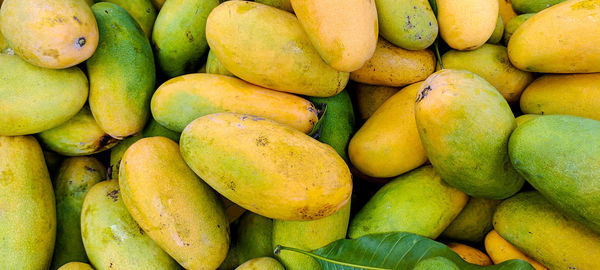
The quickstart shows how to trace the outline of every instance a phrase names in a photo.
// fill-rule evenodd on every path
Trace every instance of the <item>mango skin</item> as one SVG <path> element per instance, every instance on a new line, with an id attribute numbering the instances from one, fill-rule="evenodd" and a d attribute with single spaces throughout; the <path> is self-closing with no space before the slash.
<path id="1" fill-rule="evenodd" d="M 392 87 L 382 86 L 376 86 L 359 83 L 356 83 L 353 89 L 356 101 L 356 105 L 359 119 L 363 121 L 367 120 L 384 102 L 400 90 L 400 89 Z"/>
<path id="2" fill-rule="evenodd" d="M 380 189 L 355 216 L 350 223 L 348 235 L 351 238 L 357 238 L 368 234 L 398 231 L 403 231 L 417 234 L 434 239 L 438 237 L 460 212 L 466 204 L 468 199 L 467 195 L 445 183 L 431 166 L 425 166 L 395 178 Z"/>
<path id="3" fill-rule="evenodd" d="M 272 242 L 273 224 L 273 220 L 248 211 L 241 217 L 240 217 L 236 232 L 237 240 L 235 247 L 237 251 L 238 259 L 238 265 L 252 259 L 262 257 L 273 256 Z"/>
<path id="4" fill-rule="evenodd" d="M 404 88 L 384 102 L 356 133 L 352 138 L 348 147 L 349 155 L 353 165 L 363 173 L 369 176 L 381 178 L 397 176 L 420 166 L 428 160 L 419 135 L 415 120 L 415 101 L 422 82 L 418 82 Z"/>
<path id="5" fill-rule="evenodd" d="M 510 40 L 510 39 L 517 29 L 527 20 L 532 17 L 536 13 L 529 13 L 527 14 L 522 14 L 515 17 L 508 22 L 505 27 L 504 34 L 503 38 L 504 44 L 508 45 Z"/>
<path id="6" fill-rule="evenodd" d="M 484 266 L 492 265 L 493 264 L 490 258 L 486 254 L 479 250 L 475 248 L 459 243 L 451 242 L 446 245 L 455 252 L 464 260 L 469 263 Z"/>
<path id="7" fill-rule="evenodd" d="M 600 262 L 600 236 L 596 233 L 572 219 L 566 216 L 552 205 L 540 194 L 536 192 L 528 192 L 518 194 L 500 204 L 494 216 L 494 228 L 500 236 L 537 261 L 550 269 L 596 269 Z"/>
<path id="8" fill-rule="evenodd" d="M 505 261 L 513 259 L 518 259 L 526 261 L 532 265 L 536 270 L 545 270 L 549 269 L 545 267 L 538 262 L 528 256 L 504 239 L 494 230 L 491 230 L 486 236 L 484 242 L 485 248 L 487 253 L 494 263 L 495 264 L 499 264 Z"/>
<path id="9" fill-rule="evenodd" d="M 440 30 L 440 34 L 444 41 L 452 48 L 459 50 L 470 50 L 478 48 L 486 42 L 491 36 L 494 31 L 499 11 L 498 0 L 437 0 L 438 13 L 437 16 Z"/>
<path id="10" fill-rule="evenodd" d="M 0 135 L 5 136 L 23 135 L 37 133 L 58 126 L 77 114 L 84 105 L 88 96 L 88 82 L 84 73 L 76 67 L 60 70 L 54 70 L 37 67 L 24 61 L 17 56 L 0 54 L 0 74 L 4 74 L 0 78 L 0 128 Z"/>
<path id="11" fill-rule="evenodd" d="M 534 119 L 542 116 L 543 115 L 529 114 L 526 114 L 519 116 L 516 118 L 517 126 L 520 126 L 525 123 Z"/>
<path id="12" fill-rule="evenodd" d="M 521 109 L 524 113 L 537 114 L 564 114 L 578 116 L 592 119 L 600 121 L 600 80 L 600 74 L 545 75 L 541 76 L 528 86 L 525 90 L 520 100 L 520 105 Z"/>
<path id="13" fill-rule="evenodd" d="M 139 140 L 129 147 L 123 156 L 119 171 L 119 185 L 121 189 L 124 203 L 133 218 L 150 238 L 182 266 L 187 269 L 216 269 L 225 258 L 229 245 L 229 224 L 226 218 L 222 203 L 218 200 L 213 190 L 194 174 L 187 166 L 181 156 L 178 145 L 170 139 L 163 137 L 151 137 Z"/>
<path id="14" fill-rule="evenodd" d="M 536 72 L 551 73 L 587 73 L 600 72 L 600 50 L 595 41 L 600 40 L 600 33 L 597 29 L 597 23 L 600 19 L 600 2 L 596 0 L 572 0 L 563 2 L 541 11 L 521 25 L 513 35 L 508 44 L 508 51 L 511 62 L 519 69 Z"/>
<path id="15" fill-rule="evenodd" d="M 219 4 L 219 0 L 173 0 L 165 3 L 160 10 L 155 23 L 152 34 L 152 43 L 156 56 L 158 66 L 164 75 L 170 78 L 189 73 L 194 72 L 200 67 L 202 58 L 208 48 L 205 35 L 206 24 L 209 13 Z"/>
<path id="16" fill-rule="evenodd" d="M 259 258 L 257 258 L 247 261 L 235 269 L 237 270 L 285 270 L 285 268 L 276 260 L 272 258 L 268 257 L 263 257 Z"/>
<path id="17" fill-rule="evenodd" d="M 56 235 L 56 213 L 54 193 L 42 151 L 37 141 L 32 136 L 18 136 L 12 137 L 0 136 L 0 176 L 3 186 L 0 190 L 0 210 L 2 214 L 0 221 L 0 238 L 3 242 L 0 246 L 0 269 L 49 269 Z"/>
<path id="18" fill-rule="evenodd" d="M 142 30 L 132 17 L 122 8 L 113 3 L 102 2 L 92 5 L 93 12 L 97 19 L 101 39 L 95 53 L 86 63 L 90 84 L 89 105 L 94 117 L 102 129 L 113 138 L 120 139 L 132 135 L 142 130 L 150 113 L 150 99 L 154 90 L 155 78 L 154 59 L 150 45 Z"/>
<path id="19" fill-rule="evenodd" d="M 127 11 L 135 20 L 142 29 L 149 40 L 152 33 L 153 26 L 157 16 L 157 12 L 155 8 L 150 0 L 133 0 L 135 1 L 127 0 L 92 0 L 98 2 L 110 2 L 118 5 Z"/>
<path id="20" fill-rule="evenodd" d="M 60 270 L 93 270 L 93 269 L 89 264 L 80 262 L 72 262 L 65 264 L 57 269 Z"/>
<path id="21" fill-rule="evenodd" d="M 430 46 L 436 40 L 438 33 L 438 22 L 428 1 L 424 0 L 397 1 L 393 0 L 375 0 L 380 31 L 381 36 L 396 46 L 409 50 L 422 50 Z"/>
<path id="22" fill-rule="evenodd" d="M 347 232 L 350 214 L 350 202 L 340 210 L 330 216 L 318 220 L 308 221 L 291 221 L 273 220 L 273 250 L 278 245 L 297 248 L 305 250 L 314 250 L 322 247 L 334 241 L 345 238 Z M 321 266 L 312 258 L 302 254 L 294 253 L 287 251 L 281 251 L 278 258 L 287 270 L 322 270 Z"/>
<path id="23" fill-rule="evenodd" d="M 504 24 L 500 15 L 498 15 L 498 17 L 494 31 L 491 36 L 486 43 L 495 44 L 496 44 L 503 40 L 502 39 L 504 32 Z M 501 1 L 503 0 L 499 0 Z"/>
<path id="24" fill-rule="evenodd" d="M 207 58 L 207 61 L 205 65 L 206 72 L 204 73 L 217 74 L 230 76 L 234 76 L 233 74 L 225 68 L 212 52 L 213 51 L 209 50 Z"/>
<path id="25" fill-rule="evenodd" d="M 480 77 L 468 71 L 445 69 L 432 74 L 423 84 L 417 98 L 415 117 L 420 137 L 430 162 L 446 182 L 471 196 L 489 199 L 504 199 L 516 193 L 522 187 L 524 180 L 510 164 L 507 148 L 510 134 L 516 127 L 515 118 L 507 102 L 493 86 Z"/>
<path id="26" fill-rule="evenodd" d="M 597 203 L 600 199 L 600 188 L 597 184 L 600 174 L 600 121 L 573 116 L 561 115 L 549 115 L 540 117 L 523 124 L 515 130 L 511 136 L 508 147 L 511 160 L 513 165 L 529 183 L 554 205 L 573 219 L 583 224 L 596 232 L 600 234 L 600 207 Z"/>
<path id="27" fill-rule="evenodd" d="M 5 52 L 9 47 L 8 43 L 0 31 L 0 54 L 6 53 Z"/>
<path id="28" fill-rule="evenodd" d="M 352 183 L 349 168 L 333 148 L 289 127 L 264 118 L 230 113 L 219 113 L 201 117 L 195 120 L 183 131 L 180 142 L 181 152 L 185 161 L 194 171 L 199 176 L 221 194 L 242 207 L 265 217 L 284 220 L 312 220 L 326 217 L 333 214 L 349 202 L 352 189 Z"/>
<path id="29" fill-rule="evenodd" d="M 479 242 L 484 239 L 485 235 L 493 228 L 492 219 L 497 206 L 502 201 L 496 200 L 490 200 L 479 198 L 470 198 L 466 205 L 460 213 L 444 231 L 441 236 L 456 240 L 468 241 L 474 243 Z"/>
<path id="30" fill-rule="evenodd" d="M 15 53 L 28 62 L 39 67 L 57 69 L 62 69 L 74 66 L 86 60 L 94 53 L 98 44 L 99 37 L 97 25 L 89 6 L 85 1 L 75 0 L 56 1 L 48 0 L 5 0 L 0 11 L 0 24 L 2 33 Z"/>
<path id="31" fill-rule="evenodd" d="M 410 84 L 424 80 L 435 71 L 436 60 L 433 52 L 428 49 L 416 51 L 410 51 L 395 46 L 384 39 L 380 38 L 378 41 L 377 46 L 372 58 L 367 61 L 363 67 L 350 73 L 350 79 L 354 81 L 366 84 L 396 87 L 404 86 Z"/>
<path id="32" fill-rule="evenodd" d="M 255 2 L 271 6 L 293 13 L 294 11 L 291 3 L 290 0 L 255 0 Z"/>
<path id="33" fill-rule="evenodd" d="M 512 5 L 511 0 L 498 0 L 499 6 L 499 14 L 502 18 L 505 27 L 508 22 L 513 18 L 517 16 L 516 12 L 513 9 Z"/>
<path id="34" fill-rule="evenodd" d="M 94 268 L 98 270 L 113 269 L 180 269 L 179 265 L 144 233 L 131 216 L 123 203 L 117 180 L 109 180 L 97 183 L 87 192 L 83 204 L 81 218 L 81 233 L 86 252 Z"/>
<path id="35" fill-rule="evenodd" d="M 294 15 L 279 9 L 258 3 L 243 1 L 226 1 L 213 10 L 209 16 L 206 27 L 206 37 L 210 48 L 226 69 L 247 82 L 271 89 L 310 96 L 324 97 L 333 96 L 344 89 L 348 80 L 349 73 L 337 71 L 325 63 L 311 43 L 298 20 Z"/>
<path id="36" fill-rule="evenodd" d="M 293 127 L 302 132 L 307 133 L 311 131 L 318 120 L 316 110 L 312 103 L 304 99 L 291 94 L 278 92 L 247 83 L 239 79 L 229 76 L 198 73 L 180 76 L 163 83 L 154 94 L 151 101 L 151 109 L 153 116 L 159 123 L 172 130 L 180 132 L 191 122 L 199 117 L 218 112 L 235 112 L 265 117 Z"/>
<path id="37" fill-rule="evenodd" d="M 512 6 L 515 11 L 520 14 L 527 13 L 536 13 L 541 11 L 552 6 L 565 1 L 566 0 L 512 0 Z"/>

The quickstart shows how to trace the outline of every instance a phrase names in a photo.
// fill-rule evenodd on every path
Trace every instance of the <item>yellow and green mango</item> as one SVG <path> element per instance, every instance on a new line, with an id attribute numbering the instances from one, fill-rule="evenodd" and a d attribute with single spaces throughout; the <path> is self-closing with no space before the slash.
<path id="1" fill-rule="evenodd" d="M 552 6 L 565 1 L 566 0 L 512 0 L 511 3 L 512 6 L 515 11 L 520 14 L 529 13 L 536 13 L 541 11 Z"/>
<path id="2" fill-rule="evenodd" d="M 536 14 L 534 13 L 529 13 L 527 14 L 522 14 L 515 17 L 508 22 L 505 27 L 504 32 L 503 41 L 505 45 L 509 44 L 510 39 L 517 29 L 526 21 L 534 15 Z"/>
<path id="3" fill-rule="evenodd" d="M 294 11 L 291 4 L 290 0 L 255 0 L 255 2 L 271 6 L 287 11 L 293 13 Z"/>
<path id="4" fill-rule="evenodd" d="M 485 235 L 493 228 L 492 223 L 492 218 L 497 206 L 502 201 L 496 200 L 490 200 L 472 197 L 468 202 L 460 213 L 444 231 L 441 235 L 451 239 L 465 241 L 476 243 L 484 239 Z"/>
<path id="5" fill-rule="evenodd" d="M 380 34 L 381 36 L 396 46 L 408 50 L 422 50 L 429 47 L 435 40 L 438 35 L 438 22 L 428 0 L 409 0 L 405 1 L 387 0 L 375 0 L 377 12 Z"/>
<path id="6" fill-rule="evenodd" d="M 263 257 L 259 258 L 256 258 L 248 261 L 244 263 L 235 269 L 236 270 L 285 270 L 285 269 L 281 264 L 281 263 L 274 259 L 269 257 Z"/>
<path id="7" fill-rule="evenodd" d="M 228 71 L 216 57 L 212 52 L 213 51 L 209 50 L 206 63 L 205 66 L 206 72 L 204 73 L 217 74 L 231 76 L 235 76 L 229 71 Z"/>
<path id="8" fill-rule="evenodd" d="M 60 270 L 94 270 L 89 264 L 80 262 L 71 262 L 63 265 L 59 268 L 57 269 Z"/>
<path id="9" fill-rule="evenodd" d="M 498 15 L 498 17 L 494 31 L 491 36 L 486 43 L 495 44 L 496 44 L 503 40 L 502 39 L 504 32 L 504 24 L 500 15 Z M 501 1 L 503 0 L 499 0 Z"/>
<path id="10" fill-rule="evenodd" d="M 156 20 L 157 12 L 151 1 L 152 0 L 92 0 L 98 2 L 110 2 L 118 5 L 127 11 L 135 20 L 145 33 L 146 37 L 150 39 L 155 20 Z"/>

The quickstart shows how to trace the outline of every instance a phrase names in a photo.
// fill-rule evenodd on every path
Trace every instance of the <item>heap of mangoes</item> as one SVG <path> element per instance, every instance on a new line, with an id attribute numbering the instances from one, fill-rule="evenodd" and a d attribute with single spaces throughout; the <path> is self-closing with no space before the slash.
<path id="1" fill-rule="evenodd" d="M 312 251 L 337 240 L 380 233 L 407 232 L 444 242 L 468 262 L 484 266 L 520 258 L 536 269 L 600 269 L 600 0 L 381 0 L 261 0 L 251 1 L 179 0 L 0 0 L 0 269 L 258 269 L 319 270 L 321 264 L 305 254 L 284 251 L 276 255 L 272 252 L 277 245 Z"/>

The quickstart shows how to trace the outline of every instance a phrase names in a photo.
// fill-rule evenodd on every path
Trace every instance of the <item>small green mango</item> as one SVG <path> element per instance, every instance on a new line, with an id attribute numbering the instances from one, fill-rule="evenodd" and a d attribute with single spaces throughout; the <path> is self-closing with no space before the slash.
<path id="1" fill-rule="evenodd" d="M 490 200 L 479 198 L 470 198 L 466 205 L 460 213 L 445 230 L 441 235 L 451 239 L 473 242 L 478 242 L 482 241 L 487 233 L 492 230 L 492 218 L 497 206 L 502 201 L 498 200 Z"/>
<path id="2" fill-rule="evenodd" d="M 246 211 L 232 226 L 232 233 L 231 246 L 225 260 L 218 269 L 221 270 L 232 270 L 249 260 L 261 257 L 273 257 L 272 240 L 273 220 L 248 211 Z"/>
<path id="3" fill-rule="evenodd" d="M 511 0 L 511 3 L 513 10 L 519 14 L 530 13 L 536 13 L 541 11 L 552 6 L 565 1 L 566 0 Z"/>
<path id="4" fill-rule="evenodd" d="M 408 0 L 404 1 L 390 0 L 375 0 L 377 9 L 379 26 L 379 32 L 381 36 L 396 46 L 409 50 L 421 50 L 427 48 L 436 40 L 438 33 L 438 26 L 435 14 L 427 0 Z"/>
<path id="5" fill-rule="evenodd" d="M 227 70 L 210 50 L 209 50 L 207 59 L 205 67 L 206 67 L 206 73 L 215 74 L 225 75 L 230 76 L 234 76 L 234 74 Z"/>
<path id="6" fill-rule="evenodd" d="M 515 17 L 510 20 L 506 25 L 504 29 L 504 33 L 503 40 L 505 45 L 508 45 L 510 39 L 519 27 L 522 24 L 527 20 L 532 17 L 536 13 L 530 13 L 526 14 L 522 14 Z"/>
<path id="7" fill-rule="evenodd" d="M 498 18 L 496 24 L 496 26 L 492 35 L 486 43 L 495 44 L 496 44 L 503 40 L 502 39 L 504 32 L 504 23 L 499 13 Z"/>

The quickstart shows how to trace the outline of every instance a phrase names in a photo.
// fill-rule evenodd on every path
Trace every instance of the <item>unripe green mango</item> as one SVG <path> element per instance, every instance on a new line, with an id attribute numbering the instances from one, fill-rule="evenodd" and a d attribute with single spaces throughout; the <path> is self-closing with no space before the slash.
<path id="1" fill-rule="evenodd" d="M 381 36 L 396 46 L 410 50 L 421 50 L 430 46 L 435 40 L 438 34 L 438 23 L 429 3 L 427 0 L 409 0 L 405 1 L 389 0 L 375 0 L 376 4 L 379 24 L 379 31 Z"/>
<path id="2" fill-rule="evenodd" d="M 441 235 L 451 239 L 473 242 L 479 242 L 484 239 L 485 235 L 492 230 L 492 218 L 497 206 L 502 201 L 496 200 L 490 200 L 479 198 L 470 198 L 466 205 L 460 213 L 445 230 Z"/>
<path id="3" fill-rule="evenodd" d="M 56 235 L 56 213 L 54 193 L 42 151 L 35 138 L 28 136 L 18 136 L 12 137 L 0 136 L 0 180 L 2 184 L 0 191 L 0 238 L 3 242 L 0 246 L 0 269 L 49 269 Z"/>
<path id="4" fill-rule="evenodd" d="M 88 96 L 88 82 L 84 73 L 76 67 L 58 70 L 41 68 L 27 63 L 17 56 L 0 54 L 0 104 L 0 136 L 13 136 L 37 133 L 60 125 L 75 115 L 83 107 Z"/>
<path id="5" fill-rule="evenodd" d="M 255 0 L 255 2 L 271 6 L 287 11 L 292 13 L 294 12 L 291 4 L 290 0 Z"/>
<path id="6" fill-rule="evenodd" d="M 110 2 L 118 5 L 127 11 L 135 20 L 142 29 L 148 39 L 150 38 L 155 20 L 156 20 L 157 12 L 155 8 L 150 0 L 92 0 L 98 2 Z"/>
<path id="7" fill-rule="evenodd" d="M 502 39 L 504 32 L 504 23 L 500 14 L 499 13 L 498 18 L 496 24 L 496 26 L 492 35 L 486 43 L 495 44 L 496 44 L 503 40 Z M 504 0 L 499 0 L 502 1 Z"/>
<path id="8" fill-rule="evenodd" d="M 209 50 L 206 65 L 206 73 L 214 74 L 218 74 L 230 76 L 234 76 L 233 73 L 232 73 L 225 68 L 212 52 L 213 51 Z"/>
<path id="9" fill-rule="evenodd" d="M 529 183 L 554 205 L 573 219 L 600 233 L 600 187 L 598 183 L 600 176 L 600 121 L 575 116 L 561 115 L 549 115 L 539 117 L 523 124 L 516 129 L 511 136 L 508 147 L 511 160 L 513 165 L 525 178 Z"/>
<path id="10" fill-rule="evenodd" d="M 81 218 L 81 234 L 86 252 L 94 268 L 98 270 L 127 269 L 138 269 L 142 270 L 153 269 L 180 269 L 179 265 L 152 240 L 136 223 L 123 203 L 117 180 L 110 180 L 97 183 L 86 194 L 83 204 Z"/>
<path id="11" fill-rule="evenodd" d="M 169 0 L 163 5 L 156 19 L 152 34 L 152 42 L 156 56 L 158 67 L 169 78 L 189 73 L 194 72 L 200 67 L 202 58 L 208 49 L 205 32 L 207 19 L 210 12 L 219 4 L 219 0 Z"/>
<path id="12" fill-rule="evenodd" d="M 94 270 L 90 265 L 86 263 L 76 262 L 70 262 L 57 269 L 60 270 Z"/>
<path id="13" fill-rule="evenodd" d="M 89 262 L 83 245 L 81 235 L 81 227 L 80 223 L 83 201 L 88 190 L 97 183 L 106 179 L 106 167 L 96 159 L 92 157 L 74 157 L 64 160 L 53 183 L 56 200 L 57 230 L 53 257 L 51 269 L 56 269 L 69 262 Z"/>
<path id="14" fill-rule="evenodd" d="M 552 6 L 565 1 L 566 0 L 511 0 L 511 4 L 513 8 L 518 14 L 529 13 L 536 13 L 541 11 Z"/>
<path id="15" fill-rule="evenodd" d="M 102 129 L 112 137 L 119 139 L 132 135 L 142 130 L 150 113 L 150 101 L 155 85 L 155 71 L 153 54 L 148 40 L 139 26 L 127 11 L 113 3 L 102 2 L 93 5 L 92 10 L 97 21 L 100 34 L 100 39 L 96 53 L 86 62 L 90 84 L 89 104 L 94 117 Z"/>
<path id="16" fill-rule="evenodd" d="M 273 257 L 272 240 L 273 220 L 248 211 L 246 211 L 236 222 L 232 223 L 232 232 L 230 249 L 224 262 L 219 266 L 218 270 L 232 270 L 249 260 L 261 257 Z"/>
<path id="17" fill-rule="evenodd" d="M 357 238 L 368 234 L 401 231 L 422 235 L 433 239 L 437 238 L 456 217 L 467 203 L 468 196 L 445 183 L 432 166 L 425 166 L 402 175 L 394 179 L 381 188 L 354 217 L 350 223 L 348 235 L 351 238 Z"/>
<path id="18" fill-rule="evenodd" d="M 276 260 L 272 258 L 268 257 L 263 257 L 259 258 L 256 258 L 248 261 L 236 268 L 236 270 L 285 270 L 285 268 Z"/>
<path id="19" fill-rule="evenodd" d="M 527 14 L 522 14 L 517 16 L 513 18 L 508 22 L 507 23 L 505 27 L 504 32 L 503 40 L 505 45 L 508 45 L 509 41 L 512 36 L 521 25 L 527 20 L 532 17 L 536 13 L 529 13 Z"/>

